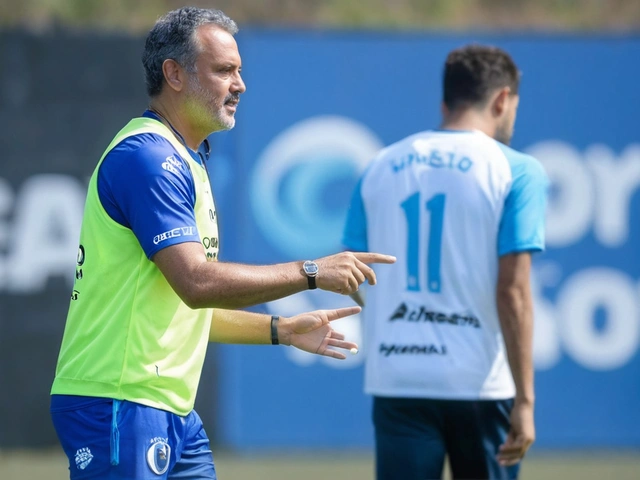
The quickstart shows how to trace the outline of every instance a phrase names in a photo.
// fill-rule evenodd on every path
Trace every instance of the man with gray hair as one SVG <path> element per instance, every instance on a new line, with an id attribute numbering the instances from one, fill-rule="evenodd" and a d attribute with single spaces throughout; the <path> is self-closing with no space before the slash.
<path id="1" fill-rule="evenodd" d="M 146 39 L 143 60 L 150 103 L 147 111 L 124 127 L 115 137 L 100 160 L 89 183 L 77 260 L 76 277 L 52 390 L 51 410 L 53 422 L 65 453 L 69 456 L 71 478 L 132 478 L 216 479 L 212 453 L 201 421 L 193 408 L 208 341 L 228 343 L 290 345 L 309 352 L 344 360 L 343 350 L 357 347 L 331 328 L 330 321 L 359 312 L 359 307 L 315 311 L 284 318 L 237 310 L 316 287 L 343 294 L 354 293 L 365 280 L 374 285 L 376 276 L 367 263 L 393 263 L 394 257 L 373 253 L 342 253 L 318 259 L 267 266 L 243 265 L 217 261 L 219 246 L 217 216 L 206 167 L 209 134 L 234 127 L 234 116 L 245 85 L 241 77 L 241 60 L 235 40 L 237 25 L 222 12 L 188 7 L 173 11 L 158 20 Z"/>

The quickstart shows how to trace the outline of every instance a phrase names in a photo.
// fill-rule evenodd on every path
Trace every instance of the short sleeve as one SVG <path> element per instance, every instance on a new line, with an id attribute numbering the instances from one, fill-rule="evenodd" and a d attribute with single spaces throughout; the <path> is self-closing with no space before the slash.
<path id="1" fill-rule="evenodd" d="M 549 180 L 541 164 L 534 158 L 511 149 L 504 147 L 510 166 L 512 175 L 511 187 L 505 201 L 498 237 L 498 255 L 500 256 L 510 253 L 526 251 L 542 251 L 545 247 L 545 217 Z"/>
<path id="2" fill-rule="evenodd" d="M 195 218 L 195 186 L 187 161 L 181 158 L 169 141 L 159 135 L 148 133 L 127 138 L 108 153 L 102 163 L 98 173 L 98 192 L 101 203 L 111 218 L 123 226 L 132 230 L 149 259 L 162 248 L 181 243 L 200 241 Z"/>
<path id="3" fill-rule="evenodd" d="M 353 192 L 350 205 L 347 214 L 343 235 L 342 242 L 345 249 L 353 251 L 368 251 L 367 230 L 366 214 L 361 192 L 363 177 L 358 182 Z"/>

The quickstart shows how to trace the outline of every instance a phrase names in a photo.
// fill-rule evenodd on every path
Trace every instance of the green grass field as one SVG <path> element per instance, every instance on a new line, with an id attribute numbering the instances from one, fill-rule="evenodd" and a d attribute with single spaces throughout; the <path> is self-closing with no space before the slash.
<path id="1" fill-rule="evenodd" d="M 219 480 L 373 480 L 373 460 L 371 454 L 365 453 L 324 452 L 314 455 L 308 453 L 302 454 L 237 455 L 222 451 L 215 451 L 215 456 Z M 521 480 L 640 480 L 640 451 L 637 452 L 616 453 L 600 452 L 564 453 L 560 452 L 544 453 L 534 452 L 527 457 L 522 469 Z M 68 478 L 66 459 L 60 450 L 9 451 L 0 451 L 0 480 L 62 480 Z"/>

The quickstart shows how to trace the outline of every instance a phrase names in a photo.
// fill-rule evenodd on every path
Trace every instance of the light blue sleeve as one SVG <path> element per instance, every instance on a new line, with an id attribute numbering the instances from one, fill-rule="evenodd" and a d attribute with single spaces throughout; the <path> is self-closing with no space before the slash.
<path id="1" fill-rule="evenodd" d="M 363 176 L 358 182 L 353 192 L 351 200 L 350 206 L 347 212 L 347 217 L 344 228 L 342 242 L 345 249 L 353 251 L 368 251 L 367 230 L 366 213 L 364 207 L 361 191 Z"/>
<path id="2" fill-rule="evenodd" d="M 512 172 L 512 185 L 506 199 L 500 224 L 498 238 L 498 255 L 500 256 L 510 253 L 526 251 L 542 251 L 545 247 L 545 215 L 549 182 L 543 167 L 535 158 L 521 153 L 503 145 L 499 144 L 507 158 Z"/>

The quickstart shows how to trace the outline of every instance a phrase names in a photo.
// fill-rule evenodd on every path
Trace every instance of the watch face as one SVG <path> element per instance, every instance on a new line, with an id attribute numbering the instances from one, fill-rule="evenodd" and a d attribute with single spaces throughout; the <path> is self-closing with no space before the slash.
<path id="1" fill-rule="evenodd" d="M 303 268 L 306 274 L 310 276 L 313 276 L 317 275 L 318 271 L 318 266 L 315 262 L 309 261 L 305 261 L 303 265 Z"/>

